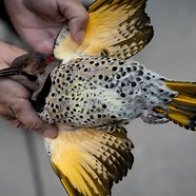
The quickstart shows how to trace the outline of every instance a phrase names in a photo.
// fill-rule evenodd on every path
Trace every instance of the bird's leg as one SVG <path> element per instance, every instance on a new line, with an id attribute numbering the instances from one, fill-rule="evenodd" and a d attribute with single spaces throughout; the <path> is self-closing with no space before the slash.
<path id="1" fill-rule="evenodd" d="M 158 113 L 151 110 L 152 111 L 144 111 L 140 116 L 141 119 L 145 122 L 149 124 L 158 124 L 165 123 L 169 121 L 165 116 L 166 115 L 160 114 Z"/>

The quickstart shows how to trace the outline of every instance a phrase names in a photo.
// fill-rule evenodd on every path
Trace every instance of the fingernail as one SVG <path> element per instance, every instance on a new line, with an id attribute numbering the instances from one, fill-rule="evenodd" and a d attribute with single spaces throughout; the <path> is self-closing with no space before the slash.
<path id="1" fill-rule="evenodd" d="M 76 42 L 80 44 L 80 42 L 81 44 L 84 38 L 85 32 L 82 30 L 78 32 L 75 39 L 76 39 Z"/>
<path id="2" fill-rule="evenodd" d="M 43 133 L 44 138 L 45 137 L 52 138 L 52 139 L 56 137 L 57 137 L 57 131 L 54 129 L 46 129 Z"/>

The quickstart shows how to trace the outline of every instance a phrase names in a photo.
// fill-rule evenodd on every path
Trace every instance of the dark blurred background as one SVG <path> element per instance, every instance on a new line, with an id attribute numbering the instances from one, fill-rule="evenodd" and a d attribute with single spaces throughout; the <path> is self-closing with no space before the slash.
<path id="1" fill-rule="evenodd" d="M 196 133 L 182 129 L 171 123 L 153 126 L 144 124 L 141 120 L 135 120 L 128 126 L 129 134 L 135 145 L 134 155 L 135 161 L 133 168 L 122 182 L 114 186 L 113 194 L 115 196 L 196 196 Z M 138 55 L 133 58 L 144 64 L 149 68 L 169 78 L 180 80 L 187 80 L 196 81 L 196 65 L 195 61 L 196 55 L 196 0 L 149 0 L 147 10 L 155 30 L 155 36 L 149 45 Z M 34 134 L 26 134 L 20 130 L 16 130 L 2 120 L 0 126 L 0 196 L 64 196 L 66 195 L 58 179 L 53 172 L 51 168 L 47 157 L 45 151 L 42 138 Z M 21 45 L 20 41 L 11 31 L 2 20 L 0 22 L 0 39 L 13 43 L 17 45 Z M 2 10 L 0 10 L 0 15 L 2 15 Z M 82 1 L 88 3 L 91 1 Z"/>

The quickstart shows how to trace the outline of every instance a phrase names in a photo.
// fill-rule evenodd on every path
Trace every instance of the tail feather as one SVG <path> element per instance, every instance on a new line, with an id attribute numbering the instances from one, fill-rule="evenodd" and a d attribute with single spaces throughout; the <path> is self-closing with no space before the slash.
<path id="1" fill-rule="evenodd" d="M 115 131 L 106 133 L 105 130 L 81 129 L 74 131 L 69 131 L 64 129 L 66 128 L 62 125 L 58 127 L 60 128 L 59 136 L 55 139 L 51 140 L 47 138 L 47 147 L 49 144 L 51 163 L 53 167 L 61 181 L 64 187 L 70 196 L 91 196 L 98 195 L 102 196 L 111 195 L 111 190 L 113 182 L 117 182 L 123 178 L 123 176 L 126 176 L 128 169 L 132 168 L 133 160 L 133 156 L 131 152 L 133 146 L 131 142 L 125 135 L 124 129 L 122 129 L 122 136 L 120 136 L 120 130 Z M 115 136 L 119 134 L 119 137 Z"/>
<path id="2" fill-rule="evenodd" d="M 184 109 L 179 108 L 184 106 L 179 106 L 177 107 L 171 104 L 172 105 L 168 105 L 168 109 L 173 112 L 179 112 L 185 115 L 192 117 L 194 116 L 194 114 L 191 109 L 192 108 L 186 109 L 182 108 Z"/>
<path id="3" fill-rule="evenodd" d="M 176 108 L 175 110 L 171 109 L 171 107 L 168 107 L 170 108 L 166 110 L 161 108 L 156 108 L 155 110 L 160 113 L 164 114 L 168 119 L 182 127 L 186 128 L 187 129 L 191 129 L 189 130 L 195 131 L 196 129 L 196 115 L 194 114 L 188 115 L 190 114 L 185 113 L 185 112 L 180 110 Z"/>
<path id="4" fill-rule="evenodd" d="M 168 103 L 167 108 L 156 108 L 155 110 L 165 115 L 167 118 L 181 126 L 187 129 L 190 129 L 194 131 L 196 130 L 196 83 L 194 82 L 186 82 L 170 81 L 166 81 L 165 83 L 170 89 L 178 92 L 178 95 L 172 99 L 172 102 Z"/>
<path id="5" fill-rule="evenodd" d="M 176 81 L 178 82 L 174 81 L 166 81 L 165 84 L 170 88 L 175 91 L 181 92 L 179 93 L 182 95 L 186 95 L 192 97 L 196 97 L 196 82 L 188 82 Z"/>
<path id="6" fill-rule="evenodd" d="M 177 97 L 173 99 L 173 103 L 175 103 L 175 104 L 180 106 L 178 107 L 183 107 L 189 109 L 189 108 L 195 110 L 196 112 L 196 97 L 194 98 L 193 98 L 189 96 L 183 95 L 184 94 L 180 95 Z"/>

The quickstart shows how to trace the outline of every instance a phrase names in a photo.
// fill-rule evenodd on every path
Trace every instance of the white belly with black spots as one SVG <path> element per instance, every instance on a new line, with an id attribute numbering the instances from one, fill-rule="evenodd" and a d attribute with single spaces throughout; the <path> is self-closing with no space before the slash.
<path id="1" fill-rule="evenodd" d="M 154 107 L 163 105 L 166 103 L 170 102 L 175 93 L 166 87 L 163 82 L 164 78 L 148 70 L 143 66 L 136 62 L 129 60 L 122 60 L 103 58 L 90 58 L 82 58 L 68 62 L 67 64 L 63 64 L 53 70 L 51 77 L 52 85 L 50 93 L 46 100 L 46 104 L 43 111 L 40 116 L 45 120 L 51 123 L 58 122 L 64 122 L 70 125 L 78 127 L 82 126 L 89 127 L 101 126 L 110 123 L 117 123 L 131 120 L 138 117 L 148 110 L 151 111 Z"/>

